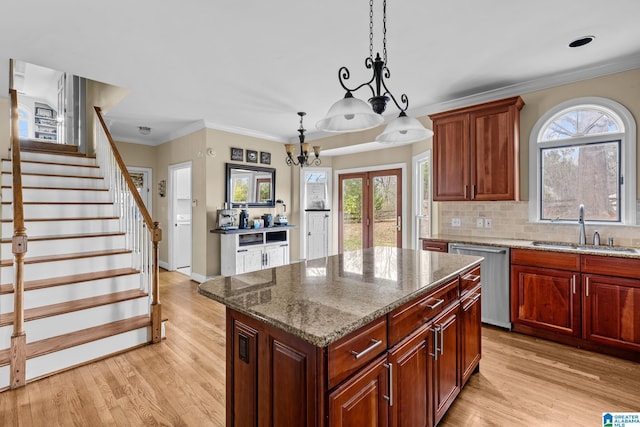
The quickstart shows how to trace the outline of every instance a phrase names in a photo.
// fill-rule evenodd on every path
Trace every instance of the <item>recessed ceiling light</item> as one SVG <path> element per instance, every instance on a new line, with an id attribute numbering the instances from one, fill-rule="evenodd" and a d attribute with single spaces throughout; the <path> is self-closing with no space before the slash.
<path id="1" fill-rule="evenodd" d="M 139 130 L 140 134 L 145 135 L 149 135 L 151 131 L 151 128 L 149 127 L 143 126 L 139 126 Z"/>
<path id="2" fill-rule="evenodd" d="M 595 36 L 589 35 L 588 36 L 584 36 L 577 39 L 569 43 L 569 47 L 574 48 L 583 46 L 592 42 L 595 38 Z"/>

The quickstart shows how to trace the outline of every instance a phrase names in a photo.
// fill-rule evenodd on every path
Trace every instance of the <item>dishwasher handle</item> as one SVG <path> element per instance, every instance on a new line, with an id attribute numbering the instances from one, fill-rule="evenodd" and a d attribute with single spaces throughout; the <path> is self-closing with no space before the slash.
<path id="1" fill-rule="evenodd" d="M 471 246 L 461 245 L 455 244 L 451 244 L 450 247 L 455 250 L 455 249 L 459 249 L 468 251 L 481 252 L 497 254 L 504 254 L 506 253 L 506 249 L 500 249 L 482 248 Z"/>

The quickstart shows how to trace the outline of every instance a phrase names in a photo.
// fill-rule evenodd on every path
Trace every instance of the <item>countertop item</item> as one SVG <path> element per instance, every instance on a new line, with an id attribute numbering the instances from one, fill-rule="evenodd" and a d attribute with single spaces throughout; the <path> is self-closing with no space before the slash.
<path id="1" fill-rule="evenodd" d="M 214 229 L 210 230 L 211 233 L 222 234 L 246 234 L 258 232 L 263 231 L 275 231 L 296 228 L 296 225 L 277 225 L 279 226 L 257 228 L 237 229 Z"/>
<path id="2" fill-rule="evenodd" d="M 387 247 L 376 247 L 278 267 L 234 276 L 213 279 L 198 285 L 200 293 L 242 313 L 295 335 L 318 347 L 324 347 L 409 301 L 423 294 L 465 270 L 480 263 L 481 257 L 451 254 Z"/>
<path id="3" fill-rule="evenodd" d="M 630 248 L 615 246 L 612 248 L 607 246 L 581 245 L 571 242 L 540 242 L 528 240 L 486 237 L 469 236 L 451 235 L 437 235 L 427 238 L 420 238 L 424 240 L 440 241 L 450 243 L 476 244 L 479 245 L 503 247 L 558 252 L 566 252 L 595 255 L 628 258 L 640 258 L 640 248 Z"/>

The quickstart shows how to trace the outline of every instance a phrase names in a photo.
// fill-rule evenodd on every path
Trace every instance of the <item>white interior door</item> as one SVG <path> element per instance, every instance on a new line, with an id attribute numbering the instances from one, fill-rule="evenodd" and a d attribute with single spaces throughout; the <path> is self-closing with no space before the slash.
<path id="1" fill-rule="evenodd" d="M 306 212 L 307 218 L 306 224 L 307 232 L 307 259 L 314 259 L 328 256 L 329 228 L 328 230 L 329 218 L 329 212 L 325 211 L 321 211 L 317 212 Z"/>
<path id="2" fill-rule="evenodd" d="M 170 264 L 169 266 L 171 270 L 179 270 L 186 274 L 191 274 L 192 256 L 192 166 L 191 161 L 179 164 L 169 166 L 169 186 L 170 204 L 171 208 L 169 213 L 170 235 L 169 245 L 170 249 Z"/>

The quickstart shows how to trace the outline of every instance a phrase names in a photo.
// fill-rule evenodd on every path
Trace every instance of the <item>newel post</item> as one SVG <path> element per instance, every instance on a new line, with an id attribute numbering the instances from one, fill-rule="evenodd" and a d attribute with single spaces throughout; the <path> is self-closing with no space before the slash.
<path id="1" fill-rule="evenodd" d="M 161 329 L 162 325 L 161 306 L 159 292 L 159 276 L 158 253 L 159 242 L 162 240 L 162 231 L 159 227 L 159 222 L 153 222 L 153 227 L 151 231 L 152 235 L 153 251 L 153 262 L 152 285 L 151 323 L 152 331 L 152 342 L 155 343 L 160 342 L 162 338 L 162 333 Z"/>

